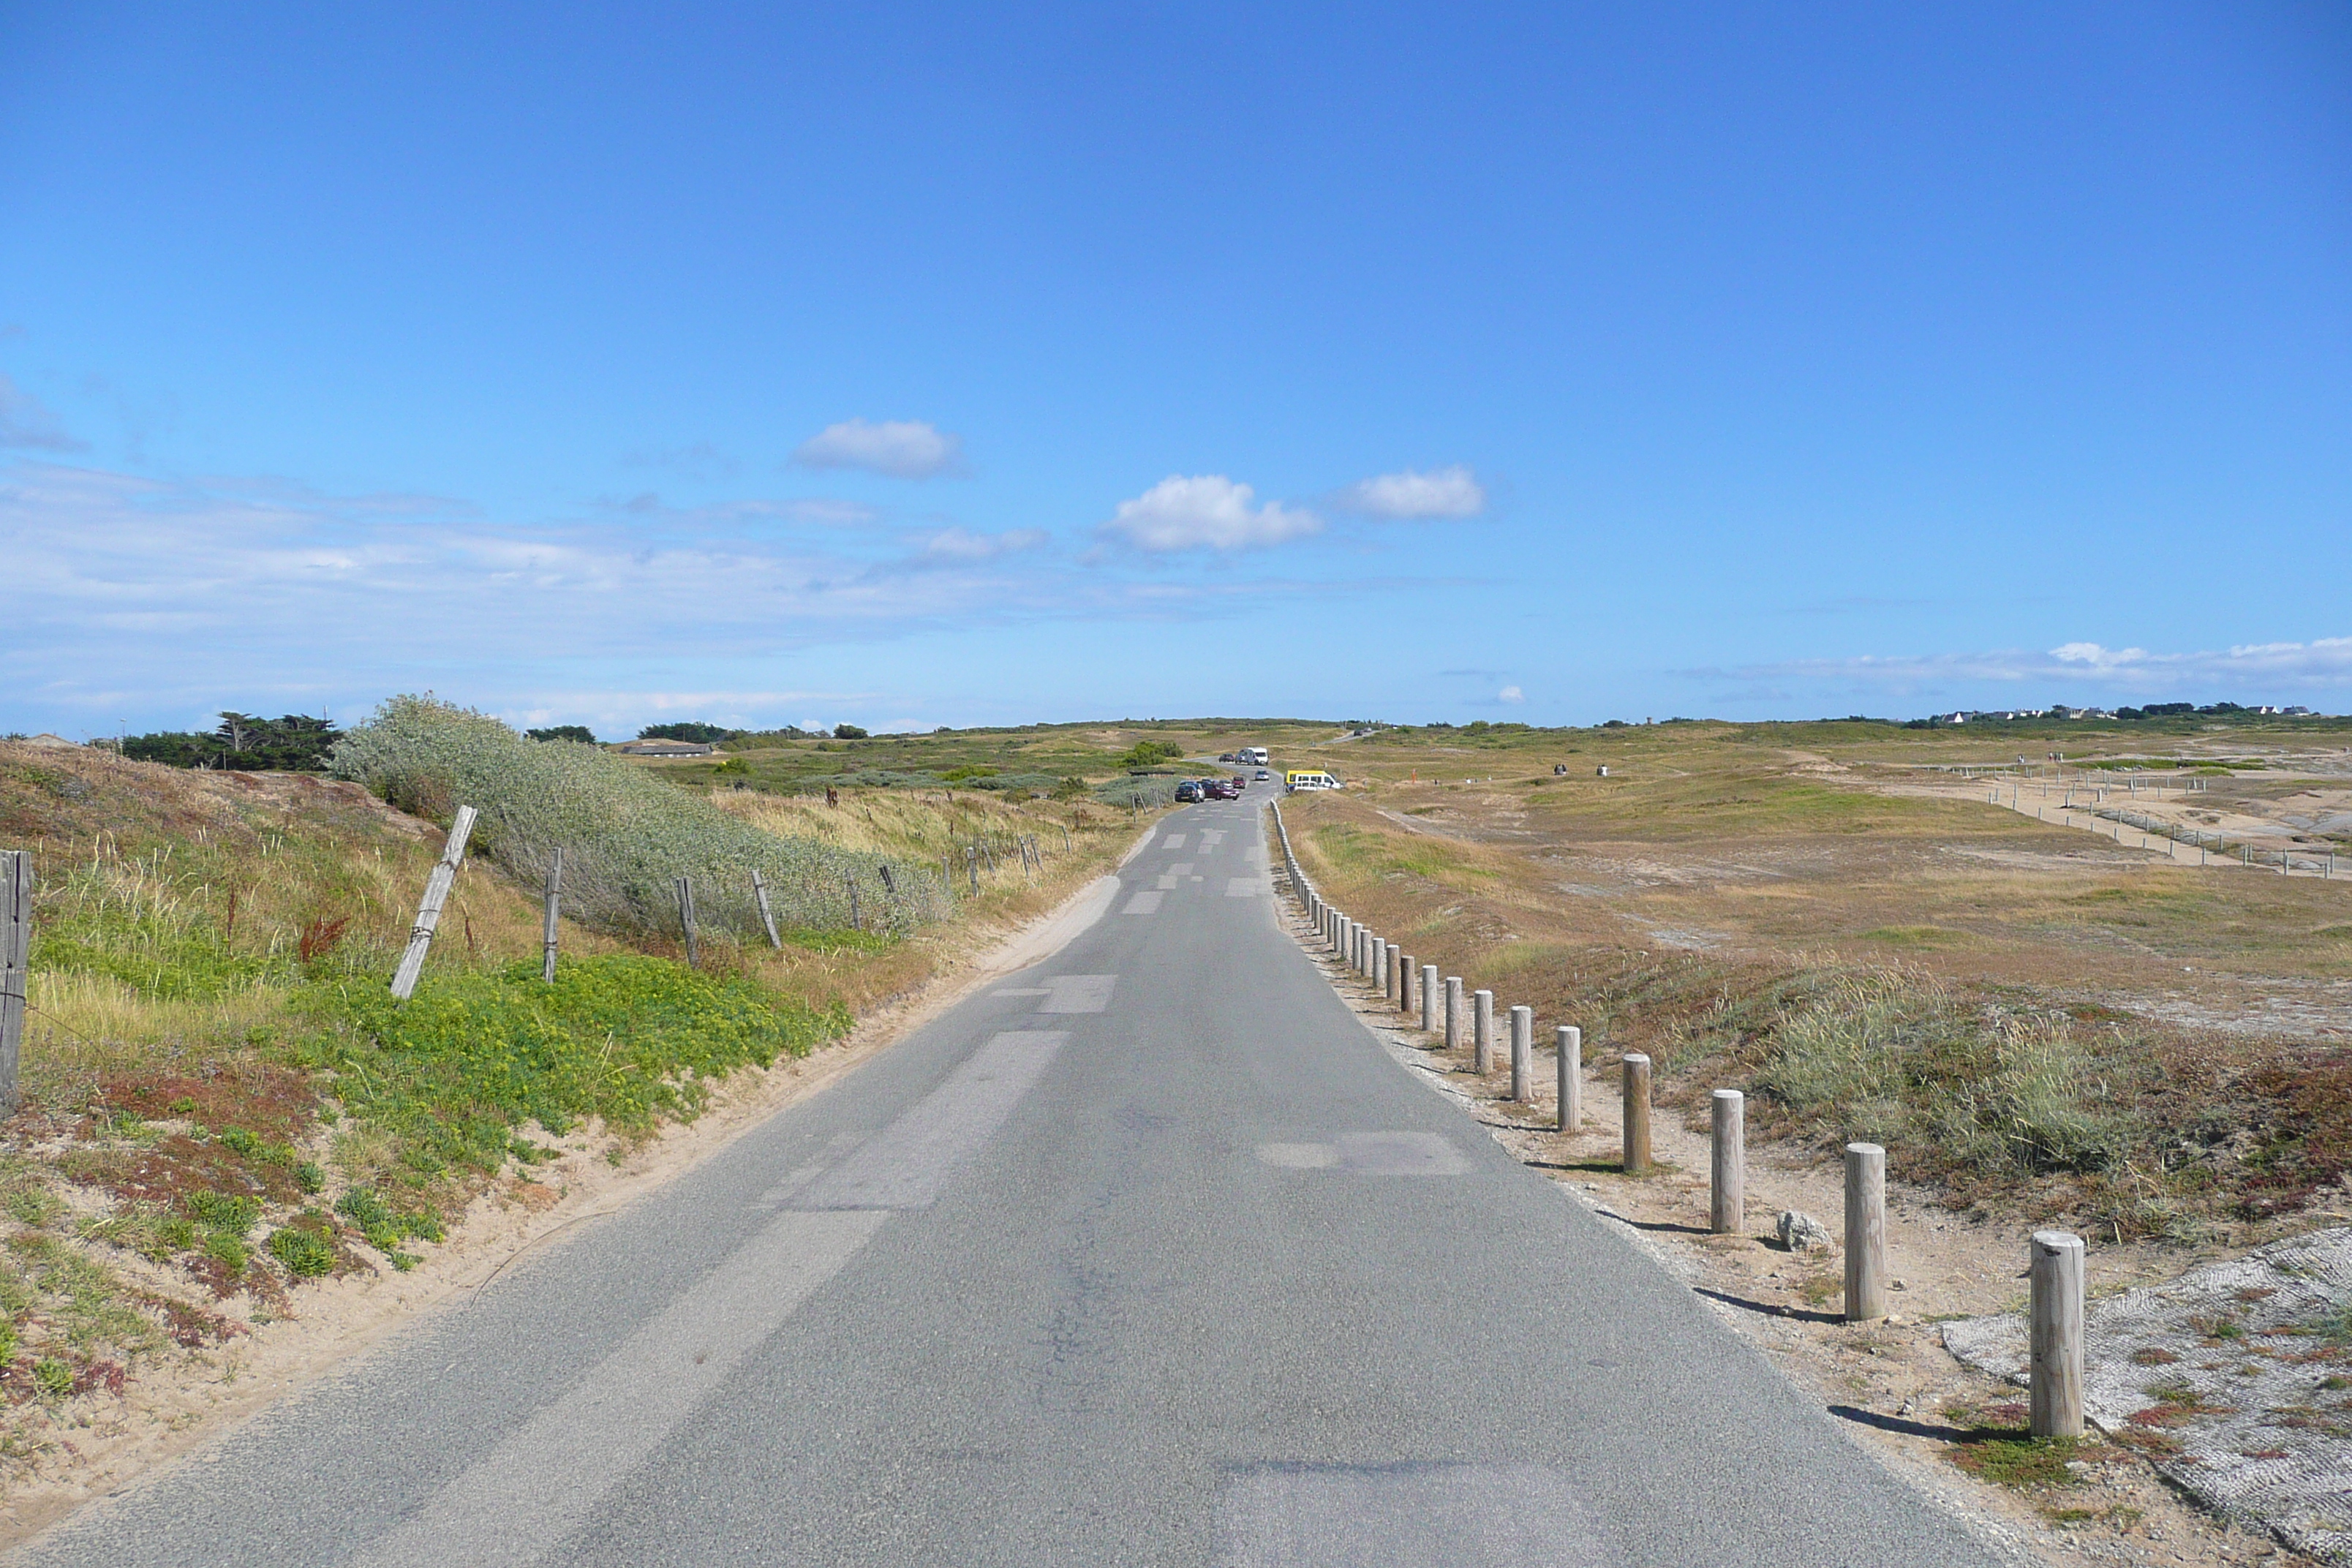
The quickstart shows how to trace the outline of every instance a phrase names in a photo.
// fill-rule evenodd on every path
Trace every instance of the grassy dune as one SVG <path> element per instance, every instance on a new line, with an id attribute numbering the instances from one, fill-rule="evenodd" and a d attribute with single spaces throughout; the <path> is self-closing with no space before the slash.
<path id="1" fill-rule="evenodd" d="M 667 1121 L 695 1116 L 729 1074 L 816 1049 L 873 1007 L 912 991 L 1067 895 L 1120 853 L 1133 834 L 1125 811 L 853 790 L 836 806 L 652 782 L 638 809 L 715 823 L 792 863 L 876 879 L 878 864 L 928 866 L 938 919 L 884 921 L 861 900 L 862 931 L 816 900 L 780 901 L 783 946 L 772 950 L 754 922 L 704 930 L 698 970 L 686 967 L 675 927 L 564 923 L 557 984 L 542 984 L 538 891 L 504 871 L 495 838 L 461 870 L 416 997 L 395 1005 L 385 986 L 444 837 L 444 825 L 398 811 L 357 784 L 303 776 L 199 773 L 126 762 L 102 751 L 0 744 L 0 845 L 35 853 L 37 880 L 22 1103 L 0 1138 L 0 1458 L 33 1458 L 158 1366 L 192 1364 L 298 1307 L 306 1278 L 413 1267 L 476 1194 L 528 1177 L 551 1137 L 592 1131 L 617 1153 Z M 940 898 L 938 851 L 980 841 L 996 851 L 975 894 L 961 868 L 952 903 Z M 1033 837 L 1044 865 L 1025 868 L 1013 845 Z"/>

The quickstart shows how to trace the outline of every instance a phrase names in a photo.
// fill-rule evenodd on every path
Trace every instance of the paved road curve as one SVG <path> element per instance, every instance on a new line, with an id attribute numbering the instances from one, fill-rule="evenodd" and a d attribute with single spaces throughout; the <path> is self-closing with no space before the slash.
<path id="1" fill-rule="evenodd" d="M 1261 836 L 1262 793 L 1181 811 L 1132 863 L 1112 910 L 1054 959 L 972 999 L 818 1097 L 777 1116 L 660 1194 L 520 1260 L 466 1307 L 444 1311 L 263 1418 L 31 1545 L 19 1560 L 39 1564 L 1171 1564 L 1597 1568 L 1640 1564 L 1958 1565 L 1991 1562 L 1965 1533 L 1884 1473 L 1680 1288 L 1388 1057 L 1278 926 Z"/>

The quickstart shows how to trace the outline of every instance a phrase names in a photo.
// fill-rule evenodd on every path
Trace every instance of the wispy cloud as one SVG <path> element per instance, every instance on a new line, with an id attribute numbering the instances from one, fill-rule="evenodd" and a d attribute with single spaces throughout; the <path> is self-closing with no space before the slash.
<path id="1" fill-rule="evenodd" d="M 1966 683 L 2028 684 L 2046 689 L 2102 690 L 2122 695 L 2168 693 L 2189 687 L 2242 690 L 2263 686 L 2326 686 L 2352 684 L 2352 636 L 2308 641 L 2238 645 L 2222 649 L 2160 653 L 2137 647 L 2112 648 L 2088 641 L 2071 642 L 2045 651 L 2011 650 L 1789 661 L 1676 673 L 1703 679 L 1749 681 L 1824 680 L 1903 691 Z"/>
<path id="2" fill-rule="evenodd" d="M 86 451 L 88 444 L 69 435 L 51 411 L 4 374 L 0 374 L 0 448 L 33 449 L 62 453 Z"/>
<path id="3" fill-rule="evenodd" d="M 1497 700 L 1508 704 L 1517 704 L 1525 702 L 1524 692 L 1520 687 L 1516 685 L 1506 685 L 1496 694 Z"/>
<path id="4" fill-rule="evenodd" d="M 1276 502 L 1256 503 L 1253 487 L 1221 475 L 1171 476 L 1135 499 L 1120 502 L 1113 518 L 1098 529 L 1099 535 L 1148 552 L 1161 552 L 1203 548 L 1226 551 L 1275 544 L 1318 531 L 1324 525 L 1313 512 L 1285 507 Z"/>
<path id="5" fill-rule="evenodd" d="M 855 468 L 895 478 L 920 479 L 964 471 L 961 437 L 921 421 L 888 421 L 875 423 L 855 418 L 828 426 L 796 448 L 792 460 L 800 467 L 823 469 Z"/>
<path id="6" fill-rule="evenodd" d="M 1366 479 L 1341 490 L 1335 503 L 1347 510 L 1387 519 L 1412 521 L 1443 519 L 1458 520 L 1478 515 L 1486 507 L 1487 491 L 1467 467 L 1457 464 L 1425 472 L 1408 470 Z"/>

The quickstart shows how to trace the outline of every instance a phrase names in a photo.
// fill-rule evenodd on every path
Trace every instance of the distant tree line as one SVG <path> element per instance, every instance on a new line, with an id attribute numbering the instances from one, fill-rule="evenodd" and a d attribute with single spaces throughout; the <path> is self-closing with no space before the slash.
<path id="1" fill-rule="evenodd" d="M 272 720 L 234 711 L 223 711 L 220 724 L 210 733 L 161 731 L 129 737 L 120 744 L 123 755 L 132 759 L 186 768 L 211 768 L 241 771 L 318 771 L 325 768 L 329 751 L 339 733 L 327 719 L 291 714 Z"/>

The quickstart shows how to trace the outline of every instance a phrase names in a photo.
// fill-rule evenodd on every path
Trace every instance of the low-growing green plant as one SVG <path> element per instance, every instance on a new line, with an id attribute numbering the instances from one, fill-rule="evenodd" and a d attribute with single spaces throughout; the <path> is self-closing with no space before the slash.
<path id="1" fill-rule="evenodd" d="M 559 1135 L 587 1116 L 621 1131 L 645 1133 L 662 1117 L 689 1118 L 700 1110 L 712 1082 L 740 1066 L 771 1066 L 779 1055 L 801 1055 L 847 1027 L 848 1016 L 777 997 L 751 982 L 710 975 L 659 958 L 618 953 L 561 963 L 551 986 L 529 962 L 498 972 L 430 973 L 409 1004 L 398 1004 L 376 983 L 349 981 L 314 985 L 296 1004 L 319 1032 L 297 1051 L 305 1065 L 329 1072 L 345 1111 L 392 1130 L 404 1142 L 411 1168 L 495 1170 L 507 1159 L 513 1131 L 530 1121 Z"/>
<path id="2" fill-rule="evenodd" d="M 262 1206 L 259 1199 L 247 1194 L 234 1194 L 216 1192 L 197 1192 L 187 1195 L 186 1204 L 193 1217 L 209 1229 L 233 1237 L 242 1237 L 259 1221 Z"/>
<path id="3" fill-rule="evenodd" d="M 273 1231 L 267 1243 L 271 1255 L 291 1274 L 299 1278 L 323 1276 L 332 1271 L 336 1260 L 332 1244 L 316 1231 L 289 1225 Z"/>
<path id="4" fill-rule="evenodd" d="M 46 1356 L 36 1361 L 33 1369 L 34 1381 L 42 1394 L 54 1397 L 63 1396 L 71 1393 L 75 1380 L 75 1373 L 69 1363 L 58 1357 Z"/>

